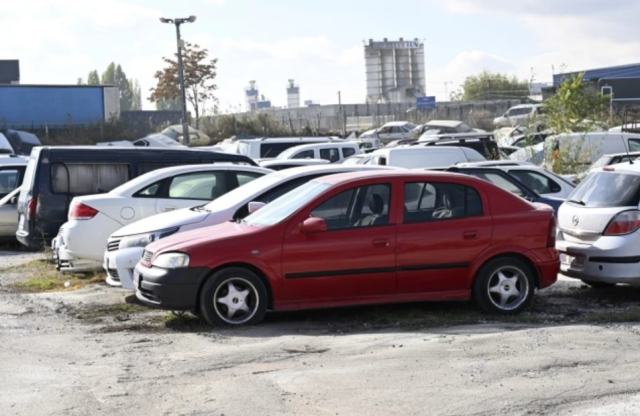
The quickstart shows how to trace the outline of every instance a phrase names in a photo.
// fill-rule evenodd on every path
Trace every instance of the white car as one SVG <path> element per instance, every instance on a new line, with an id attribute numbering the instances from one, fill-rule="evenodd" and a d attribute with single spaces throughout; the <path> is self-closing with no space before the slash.
<path id="1" fill-rule="evenodd" d="M 520 125 L 525 125 L 534 120 L 537 115 L 539 115 L 542 107 L 541 105 L 525 104 L 518 105 L 511 108 L 503 115 L 494 119 L 494 124 L 496 128 L 507 127 L 514 127 Z"/>
<path id="2" fill-rule="evenodd" d="M 104 194 L 76 197 L 71 201 L 68 220 L 62 227 L 58 235 L 52 242 L 54 257 L 60 271 L 84 271 L 100 268 L 109 235 L 126 225 L 160 213 L 204 204 L 230 191 L 272 171 L 264 168 L 249 166 L 226 164 L 205 164 L 201 165 L 185 165 L 155 170 L 132 180 Z M 116 283 L 111 278 L 110 283 Z"/>
<path id="3" fill-rule="evenodd" d="M 457 165 L 461 167 L 496 167 L 507 172 L 527 187 L 544 197 L 551 197 L 561 199 L 566 199 L 574 190 L 576 185 L 562 177 L 541 167 L 530 164 L 526 162 L 519 164 L 509 161 L 495 161 L 493 162 L 465 163 Z"/>
<path id="4" fill-rule="evenodd" d="M 414 134 L 413 130 L 417 127 L 413 124 L 405 121 L 401 121 L 397 122 L 390 122 L 377 129 L 370 130 L 363 133 L 360 137 L 360 139 L 367 138 L 378 138 L 385 144 L 391 141 L 400 139 L 411 138 Z"/>
<path id="5" fill-rule="evenodd" d="M 407 147 L 385 148 L 374 151 L 371 155 L 370 165 L 389 166 L 411 169 L 448 167 L 463 162 L 472 162 L 487 161 L 484 157 L 474 149 L 465 147 L 431 146 L 411 146 Z"/>
<path id="6" fill-rule="evenodd" d="M 334 142 L 332 143 L 306 144 L 290 148 L 279 154 L 276 159 L 282 160 L 293 159 L 321 159 L 329 161 L 331 163 L 337 163 L 351 156 L 362 153 L 358 143 L 354 142 Z"/>
<path id="7" fill-rule="evenodd" d="M 321 159 L 284 159 L 286 160 L 278 159 L 267 159 L 260 161 L 255 160 L 259 165 L 259 166 L 276 171 L 288 169 L 296 167 L 311 166 L 325 165 L 330 163 L 329 161 Z"/>
<path id="8" fill-rule="evenodd" d="M 205 205 L 195 208 L 178 210 L 147 218 L 119 229 L 109 237 L 104 259 L 104 267 L 108 274 L 108 282 L 120 281 L 123 288 L 133 289 L 133 275 L 135 267 L 142 257 L 146 245 L 158 239 L 181 232 L 215 225 L 232 220 L 239 220 L 245 217 L 251 212 L 305 183 L 316 178 L 337 173 L 359 171 L 369 169 L 385 169 L 384 167 L 346 166 L 339 164 L 295 168 L 273 173 L 255 180 L 240 188 L 236 189 Z"/>
<path id="9" fill-rule="evenodd" d="M 561 273 L 569 277 L 577 278 L 596 288 L 612 286 L 619 283 L 640 284 L 640 164 L 624 164 L 606 167 L 591 173 L 576 189 L 565 203 L 560 207 L 558 215 L 558 230 L 556 246 L 561 255 Z"/>

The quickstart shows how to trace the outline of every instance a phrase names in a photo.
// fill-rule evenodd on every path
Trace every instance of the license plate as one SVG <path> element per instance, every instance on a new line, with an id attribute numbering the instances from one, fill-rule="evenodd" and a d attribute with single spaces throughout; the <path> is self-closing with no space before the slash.
<path id="1" fill-rule="evenodd" d="M 25 218 L 24 215 L 20 214 L 19 217 L 19 221 L 18 228 L 20 229 L 24 229 Z"/>
<path id="2" fill-rule="evenodd" d="M 560 257 L 562 264 L 567 265 L 573 267 L 580 267 L 578 268 L 584 267 L 585 260 L 585 256 L 573 256 L 565 254 L 561 254 Z"/>

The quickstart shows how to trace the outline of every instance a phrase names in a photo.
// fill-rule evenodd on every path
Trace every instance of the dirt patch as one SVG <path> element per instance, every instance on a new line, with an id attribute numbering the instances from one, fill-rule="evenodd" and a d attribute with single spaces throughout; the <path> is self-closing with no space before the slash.
<path id="1" fill-rule="evenodd" d="M 23 278 L 9 285 L 19 291 L 30 293 L 62 291 L 73 291 L 89 285 L 104 282 L 106 276 L 102 273 L 78 274 L 64 274 L 57 272 L 51 263 L 47 260 L 35 260 L 23 265 L 12 268 L 11 273 L 18 274 Z"/>

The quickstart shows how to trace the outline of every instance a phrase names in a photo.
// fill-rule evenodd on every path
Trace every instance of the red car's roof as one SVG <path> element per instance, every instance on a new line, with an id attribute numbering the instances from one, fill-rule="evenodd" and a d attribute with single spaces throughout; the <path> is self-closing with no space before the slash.
<path id="1" fill-rule="evenodd" d="M 429 171 L 397 170 L 374 170 L 370 171 L 361 171 L 328 175 L 315 180 L 321 182 L 335 184 L 343 183 L 353 180 L 372 178 L 386 178 L 390 177 L 411 178 L 423 178 L 425 179 L 438 177 L 439 178 L 470 178 L 469 176 L 451 172 Z"/>

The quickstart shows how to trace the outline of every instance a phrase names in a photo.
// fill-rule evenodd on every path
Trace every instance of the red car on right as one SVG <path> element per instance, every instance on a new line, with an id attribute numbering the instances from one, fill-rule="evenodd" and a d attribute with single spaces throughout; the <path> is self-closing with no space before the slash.
<path id="1" fill-rule="evenodd" d="M 317 178 L 263 207 L 243 220 L 186 232 L 165 238 L 147 246 L 144 257 L 136 267 L 135 280 L 138 298 L 149 305 L 172 310 L 195 310 L 211 324 L 243 325 L 260 322 L 267 310 L 291 310 L 395 302 L 474 299 L 483 310 L 510 315 L 520 311 L 531 302 L 535 289 L 548 287 L 556 281 L 560 264 L 555 245 L 555 220 L 551 208 L 540 204 L 532 204 L 483 180 L 451 173 L 402 171 L 398 170 L 342 174 Z"/>

